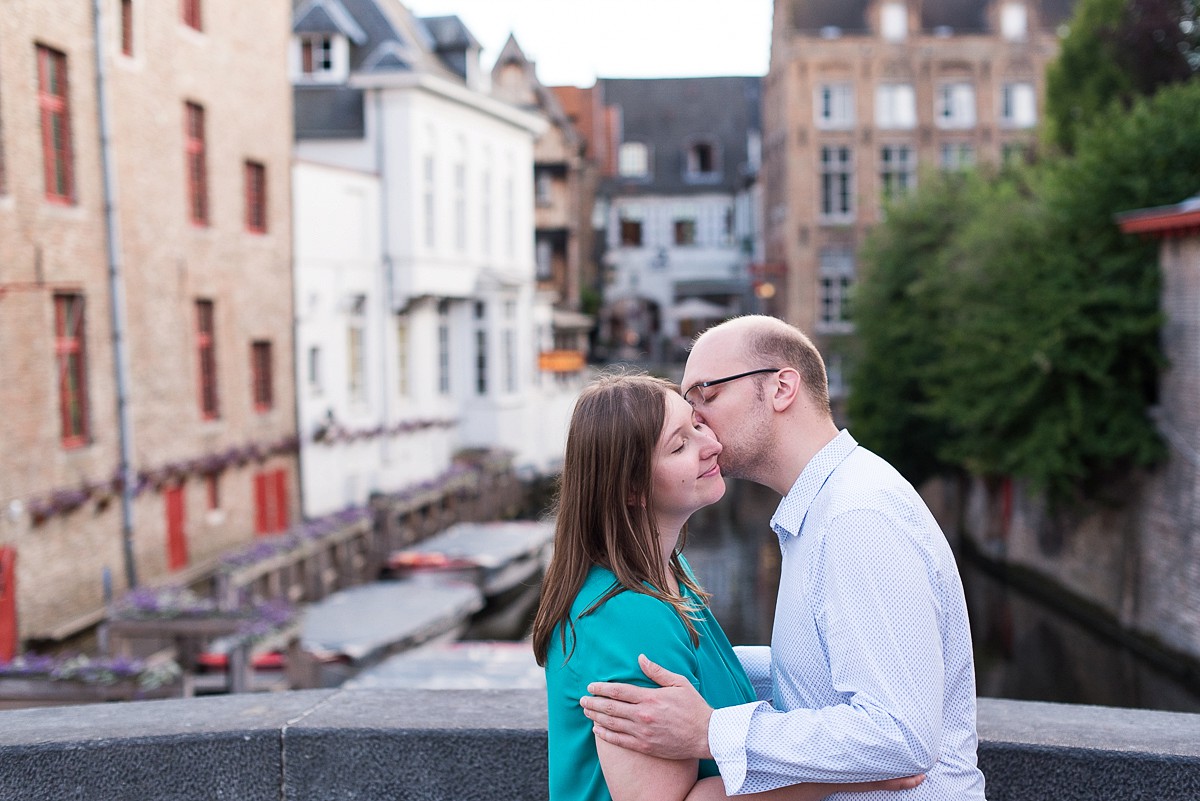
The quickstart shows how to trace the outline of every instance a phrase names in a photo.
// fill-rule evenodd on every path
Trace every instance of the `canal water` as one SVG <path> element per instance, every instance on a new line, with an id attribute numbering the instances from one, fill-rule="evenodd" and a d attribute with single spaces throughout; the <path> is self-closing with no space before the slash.
<path id="1" fill-rule="evenodd" d="M 1200 712 L 1200 688 L 1189 686 L 1151 665 L 1133 653 L 995 579 L 970 562 L 959 559 L 967 599 L 975 651 L 978 695 L 986 697 L 1192 712 Z M 779 497 L 767 489 L 745 482 L 727 479 L 728 492 L 722 502 L 698 512 L 689 522 L 689 537 L 685 552 L 702 585 L 712 594 L 712 610 L 734 644 L 766 644 L 770 639 L 779 573 L 779 546 L 768 525 Z"/>

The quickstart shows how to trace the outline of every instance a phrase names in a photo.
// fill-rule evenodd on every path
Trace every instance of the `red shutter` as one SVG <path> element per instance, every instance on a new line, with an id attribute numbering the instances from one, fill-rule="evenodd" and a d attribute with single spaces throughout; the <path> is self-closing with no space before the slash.
<path id="1" fill-rule="evenodd" d="M 15 570 L 17 553 L 15 548 L 3 545 L 0 549 L 0 662 L 8 662 L 16 655 L 17 651 L 16 579 Z"/>
<path id="2" fill-rule="evenodd" d="M 257 534 L 266 534 L 271 532 L 268 504 L 268 484 L 266 474 L 261 472 L 254 475 L 255 521 L 255 530 Z"/>
<path id="3" fill-rule="evenodd" d="M 182 487 L 173 487 L 166 490 L 165 495 L 167 522 L 167 552 L 168 568 L 173 571 L 181 569 L 188 564 L 188 550 L 185 526 L 185 504 L 184 491 Z"/>
<path id="4" fill-rule="evenodd" d="M 288 527 L 288 506 L 287 473 L 283 468 L 274 472 L 275 515 L 276 531 L 285 531 Z"/>

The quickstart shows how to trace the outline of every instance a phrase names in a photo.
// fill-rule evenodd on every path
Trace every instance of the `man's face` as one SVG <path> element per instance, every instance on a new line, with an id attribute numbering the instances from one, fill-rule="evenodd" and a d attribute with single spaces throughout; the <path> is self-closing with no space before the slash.
<path id="1" fill-rule="evenodd" d="M 744 354 L 721 332 L 715 332 L 694 347 L 686 363 L 682 384 L 687 399 L 696 410 L 697 419 L 711 429 L 723 446 L 719 461 L 723 473 L 730 477 L 755 479 L 755 465 L 765 456 L 768 435 L 766 397 L 760 386 L 762 379 L 771 379 L 774 373 L 766 372 L 720 381 L 745 373 L 768 369 L 773 365 L 747 364 Z M 717 382 L 706 388 L 696 386 L 706 382 Z"/>

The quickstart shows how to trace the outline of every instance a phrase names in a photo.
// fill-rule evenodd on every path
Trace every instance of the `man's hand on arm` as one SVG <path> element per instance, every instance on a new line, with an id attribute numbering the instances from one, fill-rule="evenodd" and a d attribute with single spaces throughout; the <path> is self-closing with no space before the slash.
<path id="1" fill-rule="evenodd" d="M 590 684 L 588 688 L 592 695 L 579 700 L 588 718 L 593 721 L 595 735 L 604 741 L 624 748 L 667 759 L 712 758 L 708 741 L 708 728 L 712 710 L 686 678 L 667 670 L 639 654 L 639 664 L 648 678 L 658 684 L 660 688 L 646 688 L 625 684 L 601 682 Z"/>

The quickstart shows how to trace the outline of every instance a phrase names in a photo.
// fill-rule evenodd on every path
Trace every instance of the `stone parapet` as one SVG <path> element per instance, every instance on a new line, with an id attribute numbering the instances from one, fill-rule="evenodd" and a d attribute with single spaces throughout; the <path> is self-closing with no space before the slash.
<path id="1" fill-rule="evenodd" d="M 311 690 L 0 712 L 0 799 L 7 801 L 86 799 L 90 801 L 183 801 L 225 798 L 241 801 L 378 800 L 539 801 L 547 798 L 545 699 L 541 691 Z M 983 699 L 979 709 L 980 761 L 987 777 L 989 801 L 1144 799 L 1190 801 L 1200 798 L 1200 715 Z"/>

